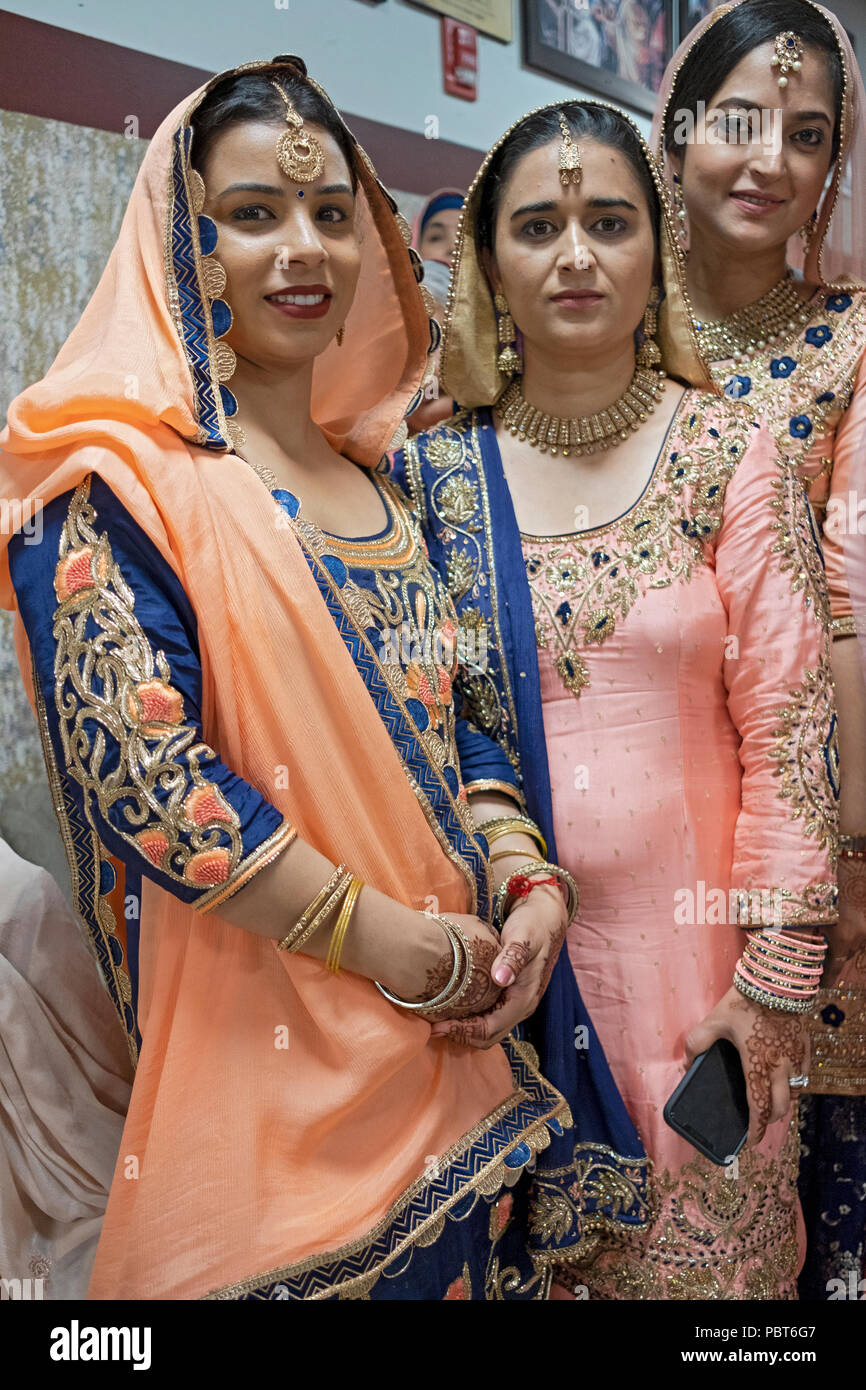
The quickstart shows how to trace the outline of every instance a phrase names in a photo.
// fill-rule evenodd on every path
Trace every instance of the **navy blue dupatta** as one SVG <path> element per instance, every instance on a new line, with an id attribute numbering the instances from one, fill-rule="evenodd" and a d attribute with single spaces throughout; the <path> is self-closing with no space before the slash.
<path id="1" fill-rule="evenodd" d="M 465 663 L 460 690 L 464 716 L 499 743 L 515 768 L 527 811 L 542 830 L 551 860 L 557 861 L 533 612 L 519 531 L 496 440 L 490 409 L 462 412 L 434 430 L 410 441 L 386 466 L 391 477 L 408 492 L 422 520 L 431 561 L 448 583 L 463 631 L 486 634 L 481 659 Z M 567 953 L 563 947 L 541 1004 L 522 1029 L 538 1051 L 541 1073 L 568 1099 L 575 1127 L 553 1141 L 538 1161 L 532 1217 L 533 1238 L 540 1254 L 571 1241 L 577 1255 L 586 1234 L 602 1225 L 642 1226 L 647 1220 L 648 1161 L 636 1129 L 619 1095 L 601 1045 L 582 1000 Z"/>

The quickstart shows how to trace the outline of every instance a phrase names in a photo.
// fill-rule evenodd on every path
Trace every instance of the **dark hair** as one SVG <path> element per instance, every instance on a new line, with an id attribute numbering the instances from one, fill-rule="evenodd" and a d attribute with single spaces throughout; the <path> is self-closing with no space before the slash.
<path id="1" fill-rule="evenodd" d="M 331 104 L 305 81 L 306 66 L 300 58 L 291 57 L 264 68 L 229 75 L 209 92 L 191 118 L 193 133 L 191 164 L 201 173 L 209 151 L 216 136 L 230 125 L 248 121 L 285 122 L 286 107 L 271 83 L 277 80 L 301 117 L 322 127 L 332 135 L 346 160 L 354 189 L 357 183 L 352 139 Z"/>
<path id="2" fill-rule="evenodd" d="M 816 48 L 825 55 L 833 93 L 835 120 L 831 157 L 836 158 L 839 149 L 843 90 L 843 66 L 837 39 L 832 27 L 822 14 L 805 0 L 749 0 L 717 18 L 695 43 L 679 70 L 672 88 L 668 112 L 689 110 L 695 113 L 700 100 L 708 107 L 734 68 L 756 47 L 774 40 L 782 32 L 790 30 L 796 33 L 807 47 Z M 668 119 L 665 132 L 665 148 L 670 153 L 674 148 L 674 122 Z"/>
<path id="3" fill-rule="evenodd" d="M 503 143 L 492 157 L 481 186 L 475 236 L 479 249 L 493 249 L 497 213 L 504 189 L 516 165 L 529 152 L 561 138 L 560 113 L 564 115 L 573 137 L 591 138 L 622 152 L 631 164 L 645 194 L 657 244 L 660 213 L 658 194 L 638 136 L 629 121 L 617 111 L 606 107 L 576 102 L 565 102 L 560 106 L 539 112 L 527 118 Z"/>

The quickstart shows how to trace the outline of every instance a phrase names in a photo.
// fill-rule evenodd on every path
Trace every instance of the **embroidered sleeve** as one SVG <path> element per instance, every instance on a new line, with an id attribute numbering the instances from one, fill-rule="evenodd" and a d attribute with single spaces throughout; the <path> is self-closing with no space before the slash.
<path id="1" fill-rule="evenodd" d="M 742 925 L 766 925 L 767 902 L 772 902 L 772 919 L 793 925 L 836 921 L 835 866 L 838 785 L 835 711 L 829 661 L 829 616 L 825 579 L 810 506 L 791 465 L 778 452 L 767 430 L 756 434 L 728 486 L 716 557 L 717 585 L 729 617 L 723 662 L 730 714 L 741 738 L 742 789 L 733 856 L 731 887 L 742 892 Z M 757 891 L 762 905 L 758 922 L 753 919 Z"/>
<path id="2" fill-rule="evenodd" d="M 462 778 L 466 792 L 499 791 L 509 795 L 519 803 L 523 800 L 517 786 L 516 772 L 501 747 L 492 739 L 480 731 L 465 718 L 458 717 L 455 727 L 455 733 Z M 455 702 L 459 703 L 459 698 L 455 687 Z"/>
<path id="3" fill-rule="evenodd" d="M 102 481 L 91 474 L 74 493 L 56 499 L 44 509 L 41 544 L 29 546 L 19 534 L 10 545 L 11 573 L 45 703 L 53 752 L 93 830 L 111 853 L 202 912 L 219 906 L 289 844 L 296 834 L 273 805 L 227 767 L 201 737 L 201 677 L 195 616 L 181 585 L 157 550 Z"/>
<path id="4" fill-rule="evenodd" d="M 855 635 L 856 631 L 853 615 L 852 596 L 862 604 L 866 583 L 866 494 L 866 354 L 864 354 L 850 404 L 836 431 L 833 453 L 830 495 L 828 499 L 823 532 L 823 546 L 835 636 Z M 852 559 L 860 556 L 860 573 L 849 575 L 846 570 Z"/>

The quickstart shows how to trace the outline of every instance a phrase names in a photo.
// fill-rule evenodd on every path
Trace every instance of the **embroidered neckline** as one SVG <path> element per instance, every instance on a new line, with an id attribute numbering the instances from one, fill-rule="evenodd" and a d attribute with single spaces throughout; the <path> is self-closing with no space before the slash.
<path id="1" fill-rule="evenodd" d="M 671 418 L 654 462 L 653 468 L 640 494 L 621 514 L 600 526 L 553 534 L 536 534 L 521 530 L 520 535 L 521 540 L 533 544 L 543 544 L 549 542 L 566 542 L 577 538 L 604 534 L 625 521 L 642 506 L 651 504 L 658 486 L 659 477 L 663 474 L 666 452 L 683 407 L 690 395 L 689 390 L 684 390 Z M 499 450 L 499 442 L 497 438 L 496 445 Z"/>
<path id="2" fill-rule="evenodd" d="M 553 661 L 566 689 L 576 696 L 590 684 L 589 650 L 607 642 L 647 588 L 658 589 L 691 577 L 692 569 L 704 562 L 706 545 L 720 528 L 726 485 L 748 445 L 745 413 L 733 417 L 724 435 L 724 403 L 717 398 L 696 397 L 694 392 L 686 392 L 672 419 L 653 474 L 640 499 L 621 518 L 604 527 L 557 537 L 522 538 L 527 577 L 532 597 L 538 648 L 552 647 Z M 715 408 L 719 424 L 706 425 Z M 547 583 L 535 581 L 542 570 Z M 708 442 L 698 443 L 705 431 Z"/>
<path id="3" fill-rule="evenodd" d="M 283 506 L 282 497 L 290 497 L 297 507 L 290 514 L 301 532 L 315 541 L 317 552 L 337 556 L 349 565 L 360 565 L 368 568 L 401 567 L 412 563 L 417 551 L 418 544 L 411 516 L 387 478 L 371 472 L 371 479 L 385 507 L 387 520 L 383 530 L 371 536 L 355 538 L 338 537 L 304 516 L 301 499 L 287 489 L 271 489 L 271 495 Z"/>

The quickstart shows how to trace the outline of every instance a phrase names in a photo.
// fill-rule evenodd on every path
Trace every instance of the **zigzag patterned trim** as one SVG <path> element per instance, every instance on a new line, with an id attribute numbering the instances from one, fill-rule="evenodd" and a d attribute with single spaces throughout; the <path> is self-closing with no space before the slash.
<path id="1" fill-rule="evenodd" d="M 210 306 L 203 297 L 199 276 L 201 257 L 198 217 L 194 225 L 186 179 L 192 131 L 187 124 L 175 131 L 173 155 L 169 178 L 169 206 L 166 223 L 165 267 L 169 303 L 191 370 L 199 430 L 195 443 L 203 447 L 224 450 L 231 448 L 227 436 L 224 403 L 215 386 L 215 377 L 211 357 L 212 331 Z"/>
<path id="2" fill-rule="evenodd" d="M 487 844 L 482 835 L 476 844 L 467 834 L 454 808 L 451 794 L 444 780 L 425 754 L 417 727 L 403 704 L 392 689 L 368 641 L 341 604 L 331 574 L 310 550 L 300 529 L 293 525 L 294 533 L 340 634 L 365 684 L 431 827 L 446 854 L 464 874 L 472 893 L 472 911 L 485 920 L 490 919 L 491 905 L 488 879 Z"/>
<path id="3" fill-rule="evenodd" d="M 480 1196 L 491 1196 L 504 1185 L 513 1185 L 536 1152 L 549 1146 L 549 1130 L 559 1136 L 572 1120 L 566 1103 L 535 1070 L 535 1056 L 530 1046 L 510 1038 L 502 1044 L 512 1068 L 514 1090 L 511 1096 L 447 1153 L 433 1172 L 417 1179 L 372 1231 L 340 1250 L 311 1257 L 303 1261 L 253 1277 L 206 1295 L 206 1299 L 268 1301 L 276 1299 L 315 1301 L 330 1298 L 363 1298 L 396 1259 L 409 1262 L 417 1246 L 433 1246 L 447 1231 L 447 1220 L 464 1218 Z"/>

